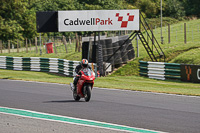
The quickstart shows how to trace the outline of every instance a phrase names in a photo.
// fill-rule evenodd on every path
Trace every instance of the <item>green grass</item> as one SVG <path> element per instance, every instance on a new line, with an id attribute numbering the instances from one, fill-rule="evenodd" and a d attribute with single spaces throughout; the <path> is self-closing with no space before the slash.
<path id="1" fill-rule="evenodd" d="M 151 79 L 143 77 L 134 76 L 130 76 L 124 77 L 120 76 L 118 77 L 105 77 L 97 79 L 96 83 L 95 83 L 97 87 L 114 88 L 121 89 L 121 88 L 129 90 L 144 91 L 152 92 L 167 93 L 175 94 L 190 95 L 195 95 L 200 96 L 200 84 L 189 83 L 185 83 L 178 81 L 164 81 Z"/>
<path id="2" fill-rule="evenodd" d="M 194 48 L 196 49 L 187 50 L 189 51 L 180 54 L 176 57 L 169 62 L 180 62 L 184 64 L 189 64 L 200 65 L 200 48 Z M 186 57 L 188 58 L 185 58 Z"/>
<path id="3" fill-rule="evenodd" d="M 163 93 L 178 94 L 185 95 L 189 95 L 200 96 L 200 84 L 190 83 L 186 83 L 179 81 L 164 81 L 151 79 L 143 77 L 133 76 L 118 76 L 114 77 L 105 77 L 97 78 L 95 81 L 95 87 L 109 88 L 122 89 L 138 91 L 156 92 Z M 69 77 L 59 76 L 55 74 L 40 72 L 22 71 L 2 70 L 1 68 L 0 73 L 0 78 L 3 79 L 13 79 L 18 80 L 33 81 L 48 82 L 55 83 L 68 84 L 73 81 L 73 77 Z"/>
<path id="4" fill-rule="evenodd" d="M 70 83 L 71 80 L 72 82 L 72 78 L 70 77 L 59 76 L 51 73 L 40 72 L 24 71 L 20 71 L 6 70 L 0 69 L 0 78 L 3 79 L 10 79 L 17 80 L 34 81 L 46 82 L 55 83 L 60 83 L 64 84 L 66 83 Z"/>

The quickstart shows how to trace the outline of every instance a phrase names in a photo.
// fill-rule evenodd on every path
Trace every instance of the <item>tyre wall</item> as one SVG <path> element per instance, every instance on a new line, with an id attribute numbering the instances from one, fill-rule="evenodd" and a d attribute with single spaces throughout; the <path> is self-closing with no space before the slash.
<path id="1" fill-rule="evenodd" d="M 92 47 L 92 50 L 90 50 L 88 51 L 89 43 L 88 41 L 84 42 L 83 41 L 82 50 L 83 50 L 82 54 L 82 58 L 86 58 L 88 55 L 88 52 L 97 51 L 94 57 L 94 52 L 93 54 L 89 54 L 90 55 L 89 60 L 89 62 L 96 61 L 94 62 L 98 62 L 98 60 L 99 56 L 103 56 L 103 60 L 102 65 L 104 61 L 106 63 L 110 63 L 116 68 L 122 66 L 122 64 L 127 63 L 127 62 L 135 57 L 135 53 L 134 48 L 130 40 L 126 41 L 128 38 L 127 34 L 126 36 L 121 36 L 106 38 L 105 37 L 100 40 L 100 45 L 102 45 L 102 48 L 99 52 L 98 47 Z M 101 52 L 103 54 L 98 54 Z M 97 40 L 97 44 L 98 46 L 98 42 Z M 126 43 L 123 42 L 127 41 L 126 42 Z M 90 43 L 93 44 L 93 43 L 94 42 Z M 95 48 L 95 51 L 94 49 Z"/>

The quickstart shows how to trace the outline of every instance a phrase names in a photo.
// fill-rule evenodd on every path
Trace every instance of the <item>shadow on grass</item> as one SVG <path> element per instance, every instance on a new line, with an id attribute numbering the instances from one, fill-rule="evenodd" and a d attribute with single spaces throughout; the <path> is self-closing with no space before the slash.
<path id="1" fill-rule="evenodd" d="M 3 77 L 5 78 L 1 78 L 4 79 L 11 79 L 13 77 Z"/>

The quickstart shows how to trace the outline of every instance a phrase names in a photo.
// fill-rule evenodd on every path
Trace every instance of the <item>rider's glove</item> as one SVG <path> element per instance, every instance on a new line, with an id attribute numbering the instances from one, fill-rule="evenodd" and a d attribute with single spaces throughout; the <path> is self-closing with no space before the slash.
<path id="1" fill-rule="evenodd" d="M 80 77 L 80 75 L 76 75 L 76 77 Z"/>

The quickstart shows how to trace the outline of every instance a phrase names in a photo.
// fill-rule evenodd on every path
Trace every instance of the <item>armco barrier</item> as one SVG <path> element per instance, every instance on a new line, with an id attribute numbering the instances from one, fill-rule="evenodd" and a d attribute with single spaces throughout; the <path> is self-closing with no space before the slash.
<path id="1" fill-rule="evenodd" d="M 141 76 L 148 76 L 150 78 L 165 80 L 166 79 L 179 79 L 179 80 L 181 79 L 181 75 L 180 68 L 181 65 L 176 63 L 171 63 L 157 62 L 153 62 L 139 61 L 140 65 L 139 64 L 140 71 L 139 71 Z"/>
<path id="2" fill-rule="evenodd" d="M 49 72 L 62 74 L 68 76 L 74 76 L 74 71 L 75 67 L 79 64 L 79 61 L 71 61 L 63 59 L 53 58 L 49 58 L 31 57 L 14 57 L 0 56 L 0 69 L 17 70 L 28 71 L 32 71 Z M 96 71 L 96 64 L 94 64 L 94 68 Z M 91 63 L 90 65 L 92 65 Z"/>

